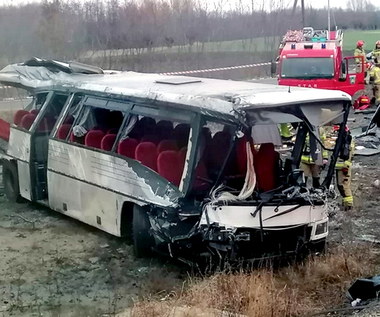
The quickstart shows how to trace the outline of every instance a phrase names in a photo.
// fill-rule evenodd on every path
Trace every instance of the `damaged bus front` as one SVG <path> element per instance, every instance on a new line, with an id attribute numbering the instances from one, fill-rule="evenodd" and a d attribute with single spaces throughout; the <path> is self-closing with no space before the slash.
<path id="1" fill-rule="evenodd" d="M 173 210 L 174 221 L 170 221 L 170 212 L 166 211 L 164 217 L 154 212 L 148 213 L 155 242 L 168 248 L 170 255 L 183 256 L 190 253 L 190 248 L 197 251 L 194 257 L 200 254 L 222 260 L 228 259 L 233 261 L 247 259 L 255 260 L 283 256 L 290 256 L 323 251 L 328 233 L 328 218 L 327 207 L 328 189 L 333 178 L 335 162 L 342 152 L 346 138 L 346 124 L 351 103 L 347 95 L 339 93 L 337 100 L 328 96 L 325 98 L 305 95 L 306 91 L 295 90 L 287 93 L 274 91 L 231 99 L 236 117 L 240 123 L 233 129 L 222 129 L 231 133 L 217 142 L 218 146 L 208 148 L 206 157 L 218 156 L 222 161 L 218 176 L 209 181 L 210 191 L 196 199 L 180 201 L 178 209 Z M 328 152 L 330 157 L 327 169 L 323 172 L 324 180 L 319 188 L 308 188 L 300 166 L 301 158 L 311 137 L 318 141 L 319 153 Z M 278 125 L 287 123 L 293 125 L 296 130 L 294 146 L 280 155 L 275 146 L 280 144 Z M 327 148 L 319 135 L 319 128 L 332 125 L 340 127 L 333 148 Z M 194 171 L 196 180 L 205 180 L 198 175 L 199 165 L 203 163 L 201 157 Z M 179 226 L 188 222 L 192 225 L 185 226 Z M 174 232 L 169 231 L 174 226 Z"/>
<path id="2" fill-rule="evenodd" d="M 131 236 L 137 256 L 147 256 L 154 250 L 186 261 L 195 261 L 201 257 L 236 260 L 279 256 L 299 253 L 314 248 L 322 248 L 328 232 L 326 202 L 336 160 L 345 141 L 345 126 L 351 101 L 349 96 L 341 92 L 263 85 L 255 83 L 125 72 L 105 73 L 101 70 L 78 64 L 73 65 L 57 62 L 34 59 L 25 63 L 11 65 L 0 71 L 0 83 L 27 89 L 34 97 L 27 108 L 17 111 L 13 123 L 0 122 L 0 137 L 7 141 L 2 153 L 3 179 L 6 194 L 10 200 L 17 201 L 21 198 L 45 205 L 57 211 L 117 236 Z M 318 128 L 330 124 L 339 124 L 340 130 L 333 149 L 329 149 L 330 157 L 328 170 L 323 171 L 326 177 L 319 189 L 307 188 L 300 166 L 301 157 L 308 139 L 314 138 L 322 152 L 323 146 L 318 135 Z M 282 151 L 277 125 L 284 123 L 291 124 L 297 132 L 292 150 Z"/>

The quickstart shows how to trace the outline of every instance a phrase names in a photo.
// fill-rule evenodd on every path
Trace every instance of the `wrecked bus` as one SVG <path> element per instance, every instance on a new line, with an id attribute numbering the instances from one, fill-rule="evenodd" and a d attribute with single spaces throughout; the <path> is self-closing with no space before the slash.
<path id="1" fill-rule="evenodd" d="M 334 165 L 344 141 L 345 127 L 351 102 L 350 96 L 342 92 L 287 87 L 244 82 L 188 77 L 177 77 L 129 72 L 107 72 L 89 66 L 34 59 L 25 63 L 10 65 L 0 71 L 0 82 L 5 85 L 20 87 L 29 91 L 34 98 L 27 107 L 16 112 L 13 123 L 0 122 L 0 136 L 7 141 L 2 146 L 3 179 L 6 196 L 13 201 L 25 200 L 36 202 L 116 236 L 132 238 L 137 256 L 147 256 L 154 250 L 185 261 L 192 261 L 201 257 L 237 260 L 288 255 L 323 247 L 328 233 L 328 218 L 326 206 L 327 189 L 334 174 Z M 299 165 L 307 134 L 313 134 L 319 127 L 329 123 L 339 124 L 340 128 L 335 147 L 331 151 L 330 165 L 321 189 L 307 189 Z M 280 157 L 269 137 L 268 128 L 289 122 L 298 128 L 293 149 L 285 159 Z"/>

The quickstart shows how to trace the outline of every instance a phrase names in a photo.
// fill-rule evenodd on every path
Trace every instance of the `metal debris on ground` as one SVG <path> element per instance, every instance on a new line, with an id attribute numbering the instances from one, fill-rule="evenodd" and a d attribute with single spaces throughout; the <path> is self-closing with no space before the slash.
<path id="1" fill-rule="evenodd" d="M 378 275 L 379 276 L 368 277 L 370 278 L 357 279 L 348 290 L 348 292 L 352 300 L 360 299 L 361 300 L 366 300 L 371 299 L 378 298 L 380 290 L 380 276 Z"/>

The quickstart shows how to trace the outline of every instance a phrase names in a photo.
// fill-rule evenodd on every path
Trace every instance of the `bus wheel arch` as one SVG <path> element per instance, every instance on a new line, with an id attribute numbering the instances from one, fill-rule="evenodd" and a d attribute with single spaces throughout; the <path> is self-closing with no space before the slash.
<path id="1" fill-rule="evenodd" d="M 152 248 L 154 247 L 155 243 L 154 239 L 150 232 L 151 230 L 151 226 L 148 215 L 146 207 L 135 204 L 133 208 L 132 231 L 133 244 L 135 256 L 139 258 L 148 257 L 152 254 Z"/>
<path id="2" fill-rule="evenodd" d="M 151 255 L 151 250 L 154 245 L 154 238 L 150 234 L 150 224 L 146 206 L 141 206 L 135 203 L 129 201 L 125 201 L 122 206 L 121 219 L 120 226 L 121 224 L 120 233 L 121 237 L 125 238 L 129 242 L 133 244 L 134 252 L 137 257 L 147 257 Z"/>
<path id="3" fill-rule="evenodd" d="M 20 194 L 19 182 L 18 177 L 18 173 L 17 166 L 15 161 L 4 160 L 2 161 L 3 173 L 3 181 L 4 191 L 6 196 L 9 201 L 21 203 L 23 200 Z"/>

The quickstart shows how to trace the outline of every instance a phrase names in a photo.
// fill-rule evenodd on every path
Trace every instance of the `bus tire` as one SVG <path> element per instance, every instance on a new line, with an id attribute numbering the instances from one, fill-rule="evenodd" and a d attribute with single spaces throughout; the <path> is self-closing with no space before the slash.
<path id="1" fill-rule="evenodd" d="M 21 203 L 23 200 L 20 194 L 18 175 L 17 169 L 15 164 L 11 162 L 4 160 L 2 166 L 3 164 L 3 183 L 4 191 L 6 196 L 9 201 L 14 202 Z"/>
<path id="2" fill-rule="evenodd" d="M 149 257 L 152 252 L 152 248 L 154 245 L 154 238 L 150 234 L 150 227 L 151 227 L 148 215 L 143 207 L 136 205 L 133 208 L 132 232 L 133 236 L 133 243 L 135 256 L 139 258 L 145 257 Z"/>

